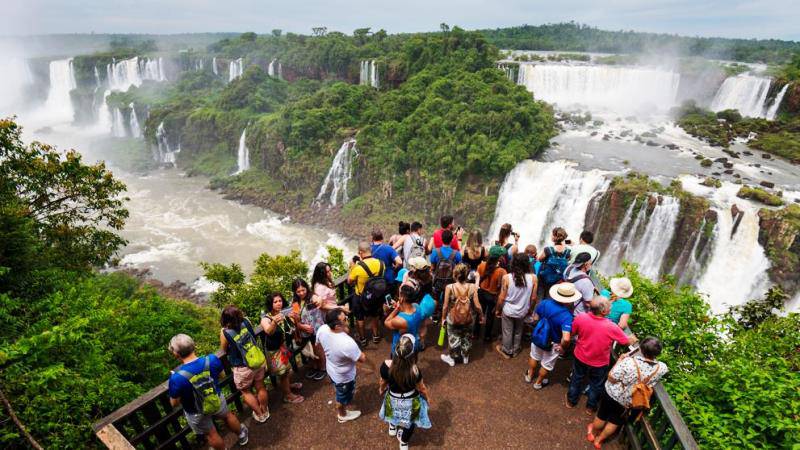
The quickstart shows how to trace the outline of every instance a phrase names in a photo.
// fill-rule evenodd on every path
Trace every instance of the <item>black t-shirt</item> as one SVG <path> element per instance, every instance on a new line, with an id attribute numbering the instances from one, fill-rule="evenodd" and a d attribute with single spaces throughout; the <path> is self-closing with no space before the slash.
<path id="1" fill-rule="evenodd" d="M 268 351 L 275 351 L 279 350 L 281 346 L 285 341 L 285 336 L 286 332 L 281 328 L 281 324 L 277 324 L 275 331 L 271 335 L 264 333 L 264 340 L 265 346 Z M 262 314 L 262 318 L 272 319 L 271 317 L 265 314 Z M 288 327 L 284 320 L 283 327 Z"/>
<path id="2" fill-rule="evenodd" d="M 477 270 L 478 265 L 485 260 L 485 248 L 481 247 L 481 250 L 478 258 L 474 259 L 470 258 L 469 254 L 470 252 L 465 250 L 462 256 L 462 261 L 468 265 L 471 271 Z"/>
<path id="3" fill-rule="evenodd" d="M 391 378 L 390 373 L 390 367 L 386 364 L 385 360 L 380 367 L 380 374 L 383 380 L 384 380 L 388 383 L 389 389 L 392 392 L 398 394 L 406 393 L 412 391 L 416 392 L 416 386 L 422 379 L 422 375 L 418 368 L 418 372 L 417 377 L 414 386 L 408 388 L 400 386 Z"/>

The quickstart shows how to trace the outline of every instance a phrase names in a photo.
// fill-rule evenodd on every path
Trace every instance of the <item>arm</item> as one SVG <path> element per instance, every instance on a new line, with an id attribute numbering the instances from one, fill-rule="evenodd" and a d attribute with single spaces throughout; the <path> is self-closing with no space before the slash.
<path id="1" fill-rule="evenodd" d="M 394 267 L 402 267 L 403 262 L 399 255 L 396 255 L 393 261 L 394 265 Z"/>
<path id="2" fill-rule="evenodd" d="M 224 329 L 221 329 L 220 334 L 220 350 L 224 352 L 228 351 L 227 350 L 228 344 L 226 337 L 224 335 Z"/>
<path id="3" fill-rule="evenodd" d="M 624 330 L 624 329 L 628 327 L 628 321 L 630 317 L 630 314 L 622 314 L 619 321 L 619 327 Z"/>
<path id="4" fill-rule="evenodd" d="M 274 334 L 277 327 L 277 321 L 272 319 L 268 317 L 265 317 L 261 319 L 260 325 L 266 334 L 270 335 Z"/>
<path id="5" fill-rule="evenodd" d="M 507 296 L 508 284 L 508 278 L 505 276 L 503 276 L 501 284 L 501 290 L 498 296 L 498 300 L 495 309 L 495 313 L 498 318 L 501 314 L 502 309 Z"/>
<path id="6" fill-rule="evenodd" d="M 447 317 L 447 312 L 449 304 L 450 297 L 452 292 L 452 285 L 447 285 L 445 289 L 444 299 L 443 304 L 442 311 L 441 315 L 443 319 Z"/>
<path id="7" fill-rule="evenodd" d="M 571 340 L 571 333 L 566 331 L 562 331 L 562 338 L 560 344 L 560 352 L 562 355 L 565 354 L 567 347 L 568 347 Z"/>
<path id="8" fill-rule="evenodd" d="M 428 254 L 432 253 L 434 242 L 434 240 L 432 236 L 431 237 L 426 246 L 426 250 Z"/>
<path id="9" fill-rule="evenodd" d="M 385 320 L 384 324 L 388 329 L 392 330 L 401 331 L 405 331 L 407 327 L 407 323 L 403 318 L 397 316 L 400 310 L 398 302 L 393 310 Z"/>
<path id="10" fill-rule="evenodd" d="M 419 393 L 426 399 L 430 406 L 431 401 L 427 387 L 424 383 L 424 381 L 420 380 L 417 384 L 416 388 Z"/>
<path id="11" fill-rule="evenodd" d="M 479 301 L 478 295 L 478 291 L 477 287 L 473 290 L 472 297 L 473 305 L 478 313 L 481 321 L 485 320 L 483 313 L 482 308 Z"/>
<path id="12" fill-rule="evenodd" d="M 363 365 L 370 372 L 375 373 L 377 370 L 372 361 L 368 359 L 366 355 L 362 352 L 361 351 L 360 355 L 356 361 L 356 363 Z"/>
<path id="13" fill-rule="evenodd" d="M 399 250 L 403 248 L 407 235 L 402 235 L 394 244 L 392 247 L 396 250 Z"/>

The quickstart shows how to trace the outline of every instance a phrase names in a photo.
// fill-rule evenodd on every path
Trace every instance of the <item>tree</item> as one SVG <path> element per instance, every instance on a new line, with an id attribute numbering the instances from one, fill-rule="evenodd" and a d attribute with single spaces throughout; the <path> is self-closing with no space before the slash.
<path id="1" fill-rule="evenodd" d="M 280 37 L 282 34 L 282 30 L 280 29 L 273 29 L 271 32 L 271 34 L 275 37 Z"/>
<path id="2" fill-rule="evenodd" d="M 357 44 L 360 45 L 364 45 L 367 41 L 368 37 L 370 33 L 370 27 L 360 28 L 354 30 L 353 35 Z"/>
<path id="3" fill-rule="evenodd" d="M 242 34 L 241 33 L 240 38 L 242 41 L 253 42 L 257 39 L 257 34 L 254 32 L 246 32 Z"/>
<path id="4" fill-rule="evenodd" d="M 327 34 L 327 27 L 313 27 L 312 30 L 312 34 L 315 36 L 319 37 L 323 36 Z"/>

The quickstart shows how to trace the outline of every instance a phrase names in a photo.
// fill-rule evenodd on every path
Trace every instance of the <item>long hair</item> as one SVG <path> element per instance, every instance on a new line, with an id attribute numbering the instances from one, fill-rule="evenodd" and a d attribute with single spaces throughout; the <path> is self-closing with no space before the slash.
<path id="1" fill-rule="evenodd" d="M 565 229 L 561 227 L 557 227 L 552 230 L 552 238 L 553 242 L 557 245 L 561 244 L 567 239 L 568 235 Z"/>
<path id="2" fill-rule="evenodd" d="M 314 269 L 311 280 L 311 285 L 321 284 L 330 288 L 333 288 L 333 281 L 329 278 L 327 274 L 327 269 L 331 266 L 326 262 L 318 262 Z"/>
<path id="3" fill-rule="evenodd" d="M 402 392 L 408 392 L 412 390 L 416 387 L 419 370 L 416 363 L 417 357 L 412 339 L 404 335 L 399 340 L 395 348 L 389 373 L 390 377 L 398 386 Z"/>
<path id="4" fill-rule="evenodd" d="M 481 232 L 478 230 L 473 230 L 469 235 L 466 246 L 467 251 L 469 252 L 469 256 L 474 259 L 473 257 L 480 257 L 481 252 L 482 248 L 482 241 L 483 241 Z"/>
<path id="5" fill-rule="evenodd" d="M 271 314 L 281 312 L 279 311 L 273 311 L 273 302 L 276 297 L 281 299 L 282 303 L 282 309 L 287 308 L 288 304 L 285 297 L 282 293 L 278 292 L 273 292 L 267 296 L 267 300 L 265 306 L 265 310 Z"/>
<path id="6" fill-rule="evenodd" d="M 511 224 L 507 223 L 506 223 L 501 226 L 501 227 L 499 231 L 498 242 L 502 245 L 506 243 L 512 232 L 512 228 Z"/>
<path id="7" fill-rule="evenodd" d="M 498 268 L 499 261 L 499 257 L 490 255 L 487 260 L 486 265 L 485 271 L 482 277 L 482 280 L 486 280 L 490 279 L 495 270 Z"/>
<path id="8" fill-rule="evenodd" d="M 510 267 L 514 280 L 515 285 L 518 287 L 522 287 L 526 286 L 526 280 L 525 275 L 531 272 L 531 267 L 529 259 L 527 255 L 523 253 L 517 253 L 513 255 Z"/>
<path id="9" fill-rule="evenodd" d="M 307 282 L 300 278 L 296 278 L 292 283 L 292 294 L 294 303 L 302 304 L 303 302 L 308 303 L 312 296 L 312 292 Z M 299 287 L 304 287 L 306 291 L 306 296 L 302 299 L 298 296 L 296 292 Z"/>
<path id="10" fill-rule="evenodd" d="M 220 322 L 223 328 L 235 330 L 239 330 L 244 319 L 242 311 L 234 305 L 229 305 L 222 310 Z"/>
<path id="11" fill-rule="evenodd" d="M 461 283 L 466 283 L 468 278 L 469 271 L 469 267 L 463 263 L 459 263 L 453 270 L 453 277 L 456 282 Z"/>

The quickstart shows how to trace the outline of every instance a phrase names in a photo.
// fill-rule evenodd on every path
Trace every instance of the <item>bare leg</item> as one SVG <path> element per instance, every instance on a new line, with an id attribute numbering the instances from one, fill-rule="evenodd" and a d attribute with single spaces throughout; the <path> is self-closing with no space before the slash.
<path id="1" fill-rule="evenodd" d="M 238 435 L 241 431 L 241 424 L 236 415 L 231 412 L 227 412 L 229 413 L 225 416 L 225 421 L 230 430 L 234 432 Z M 214 427 L 211 428 L 214 429 Z"/>
<path id="2" fill-rule="evenodd" d="M 225 446 L 224 441 L 218 432 L 217 433 L 216 427 L 212 426 L 209 432 L 206 437 L 209 445 L 213 448 L 217 450 L 224 450 Z"/>
<path id="3" fill-rule="evenodd" d="M 536 380 L 535 379 L 535 384 L 541 384 L 545 378 L 546 378 L 549 373 L 549 371 L 543 367 L 540 367 L 539 373 Z"/>
<path id="4" fill-rule="evenodd" d="M 603 428 L 606 424 L 606 421 L 604 421 L 595 416 L 595 417 L 592 424 L 592 434 L 597 437 L 603 429 Z"/>
<path id="5" fill-rule="evenodd" d="M 261 405 L 256 397 L 252 393 L 249 389 L 241 391 L 242 398 L 244 402 L 248 405 L 257 416 L 263 416 L 264 412 Z"/>
<path id="6" fill-rule="evenodd" d="M 356 323 L 356 327 L 360 337 L 362 340 L 366 339 L 365 330 L 365 321 L 363 320 L 357 320 Z"/>
<path id="7" fill-rule="evenodd" d="M 537 366 L 538 366 L 538 361 L 532 358 L 528 358 L 528 366 L 527 374 L 529 378 L 532 378 Z"/>
<path id="8" fill-rule="evenodd" d="M 347 413 L 345 405 L 337 402 L 335 403 L 336 407 L 336 410 L 339 417 L 344 417 Z"/>
<path id="9" fill-rule="evenodd" d="M 373 339 L 377 337 L 379 337 L 379 333 L 378 320 L 375 318 L 371 318 L 371 327 Z"/>
<path id="10" fill-rule="evenodd" d="M 264 380 L 254 381 L 254 385 L 256 389 L 258 402 L 262 410 L 261 409 L 262 414 L 266 413 L 269 409 L 268 404 L 268 393 L 265 385 Z"/>
<path id="11" fill-rule="evenodd" d="M 317 370 L 324 371 L 326 370 L 326 363 L 325 354 L 320 344 L 314 345 L 314 352 L 317 357 L 316 364 Z"/>
<path id="12" fill-rule="evenodd" d="M 610 422 L 605 424 L 605 426 L 599 436 L 596 437 L 595 442 L 599 444 L 603 442 L 607 439 L 617 430 L 618 426 Z"/>

